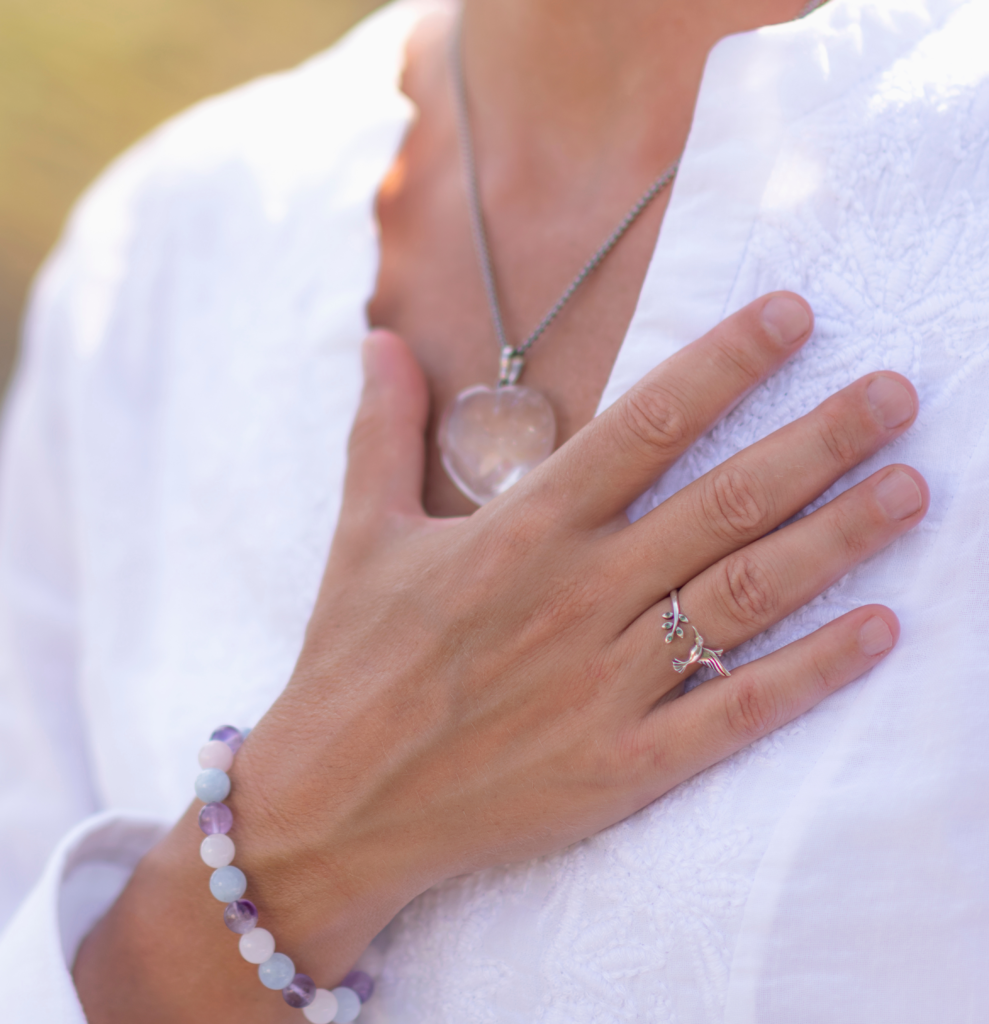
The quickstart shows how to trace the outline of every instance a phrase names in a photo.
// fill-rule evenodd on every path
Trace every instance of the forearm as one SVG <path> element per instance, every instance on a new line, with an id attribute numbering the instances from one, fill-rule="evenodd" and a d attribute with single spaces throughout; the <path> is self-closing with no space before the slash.
<path id="1" fill-rule="evenodd" d="M 250 966 L 238 956 L 235 937 L 223 924 L 221 909 L 205 887 L 209 872 L 198 857 L 195 812 L 191 808 L 170 834 L 142 860 L 121 896 L 80 947 L 74 970 L 75 983 L 88 1019 L 96 1024 L 112 1024 L 140 1018 L 154 1024 L 187 1020 L 191 1024 L 209 1019 L 278 1020 L 282 1009 L 286 1020 L 290 1009 L 264 997 Z"/>

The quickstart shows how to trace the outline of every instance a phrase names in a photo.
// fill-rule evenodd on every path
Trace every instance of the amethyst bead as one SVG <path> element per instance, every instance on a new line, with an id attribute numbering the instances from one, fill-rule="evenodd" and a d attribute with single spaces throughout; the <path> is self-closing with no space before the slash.
<path id="1" fill-rule="evenodd" d="M 342 980 L 341 985 L 350 988 L 357 994 L 360 999 L 361 1003 L 366 1003 L 373 993 L 374 989 L 374 981 L 369 974 L 360 970 L 353 970 Z"/>
<path id="2" fill-rule="evenodd" d="M 298 972 L 282 991 L 283 998 L 288 1005 L 295 1008 L 303 1008 L 309 1006 L 315 998 L 316 988 L 315 982 L 307 975 Z"/>
<path id="3" fill-rule="evenodd" d="M 214 802 L 205 805 L 200 812 L 198 819 L 200 829 L 208 835 L 229 832 L 233 824 L 233 815 L 229 807 L 222 803 Z"/>
<path id="4" fill-rule="evenodd" d="M 255 928 L 258 918 L 257 907 L 249 900 L 240 899 L 228 904 L 224 912 L 224 923 L 232 932 L 243 935 Z"/>
<path id="5" fill-rule="evenodd" d="M 225 772 L 229 771 L 233 763 L 234 755 L 229 746 L 221 741 L 214 740 L 206 743 L 199 752 L 198 759 L 201 769 L 217 768 Z"/>
<path id="6" fill-rule="evenodd" d="M 239 729 L 232 726 L 226 725 L 214 730 L 210 737 L 210 740 L 219 740 L 227 744 L 235 754 L 243 742 L 243 736 Z"/>

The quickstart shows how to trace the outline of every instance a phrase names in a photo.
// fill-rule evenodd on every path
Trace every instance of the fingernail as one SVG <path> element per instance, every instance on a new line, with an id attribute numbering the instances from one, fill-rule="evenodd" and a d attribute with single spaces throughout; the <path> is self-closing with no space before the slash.
<path id="1" fill-rule="evenodd" d="M 867 387 L 867 396 L 874 413 L 885 428 L 890 429 L 900 426 L 912 416 L 915 410 L 914 398 L 910 391 L 893 377 L 881 376 L 874 379 Z"/>
<path id="2" fill-rule="evenodd" d="M 893 636 L 886 622 L 880 616 L 873 616 L 860 628 L 859 640 L 862 653 L 871 657 L 881 654 L 889 650 L 893 645 Z"/>
<path id="3" fill-rule="evenodd" d="M 805 335 L 811 325 L 811 317 L 806 307 L 795 299 L 788 296 L 780 295 L 772 297 L 764 306 L 761 313 L 765 327 L 776 336 L 782 345 L 792 345 Z"/>
<path id="4" fill-rule="evenodd" d="M 902 520 L 916 513 L 922 507 L 923 497 L 919 488 L 913 478 L 901 470 L 896 470 L 885 477 L 876 485 L 875 494 L 879 503 L 890 519 Z"/>

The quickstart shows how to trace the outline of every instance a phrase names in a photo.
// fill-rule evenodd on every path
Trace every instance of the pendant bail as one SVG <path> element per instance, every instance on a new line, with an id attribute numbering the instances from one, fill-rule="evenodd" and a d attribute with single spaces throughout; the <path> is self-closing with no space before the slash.
<path id="1" fill-rule="evenodd" d="M 501 350 L 498 386 L 516 385 L 524 367 L 524 353 L 520 352 L 511 346 L 504 346 Z"/>

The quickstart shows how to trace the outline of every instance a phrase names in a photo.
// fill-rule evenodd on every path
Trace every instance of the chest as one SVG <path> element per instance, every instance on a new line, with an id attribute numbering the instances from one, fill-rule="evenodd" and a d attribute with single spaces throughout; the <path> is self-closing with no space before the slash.
<path id="1" fill-rule="evenodd" d="M 454 488 L 440 462 L 436 438 L 438 418 L 461 389 L 476 384 L 494 385 L 498 376 L 499 348 L 471 229 L 469 200 L 452 118 L 421 119 L 413 125 L 376 199 L 380 231 L 380 261 L 375 290 L 368 307 L 371 325 L 398 331 L 411 346 L 430 383 L 432 413 L 427 435 L 428 453 L 425 499 L 428 511 L 438 515 L 466 514 L 475 507 Z M 635 186 L 625 181 L 591 191 L 564 188 L 554 203 L 521 190 L 504 190 L 483 212 L 508 341 L 518 345 L 528 336 L 635 200 Z M 637 303 L 667 201 L 665 192 L 655 199 L 599 267 L 584 282 L 527 356 L 522 383 L 543 392 L 554 408 L 558 447 L 589 421 L 594 414 Z"/>

